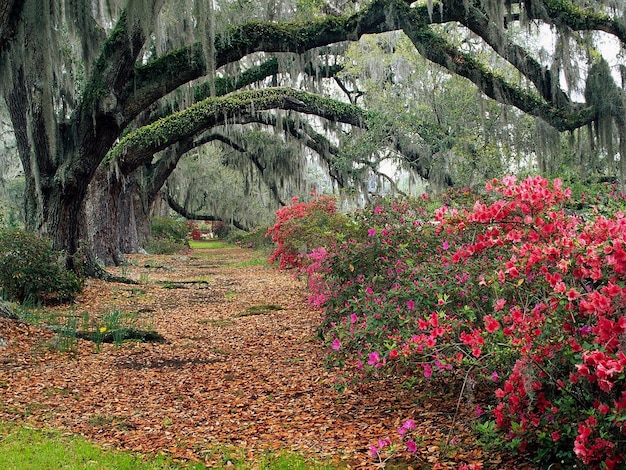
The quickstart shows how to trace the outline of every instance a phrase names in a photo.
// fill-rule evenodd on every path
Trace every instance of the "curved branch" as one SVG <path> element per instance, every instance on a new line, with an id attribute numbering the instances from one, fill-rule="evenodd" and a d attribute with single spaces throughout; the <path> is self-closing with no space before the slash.
<path id="1" fill-rule="evenodd" d="M 235 27 L 215 40 L 216 67 L 237 61 L 253 52 L 302 52 L 333 43 L 358 40 L 363 34 L 373 34 L 401 29 L 409 36 L 421 55 L 454 73 L 469 79 L 486 95 L 500 102 L 512 105 L 527 113 L 543 119 L 558 130 L 571 130 L 593 122 L 596 111 L 592 108 L 570 102 L 566 95 L 556 87 L 557 81 L 522 49 L 507 41 L 500 43 L 501 33 L 495 30 L 493 24 L 500 24 L 500 20 L 478 15 L 479 10 L 476 4 L 467 10 L 468 0 L 445 0 L 440 15 L 429 15 L 427 5 L 422 4 L 412 8 L 406 0 L 375 0 L 360 12 L 348 17 L 327 17 L 321 20 L 301 24 L 281 23 L 248 23 Z M 163 57 L 154 64 L 150 64 L 136 71 L 136 80 L 128 85 L 128 95 L 152 103 L 164 94 L 161 90 L 171 90 L 188 81 L 190 76 L 199 77 L 205 70 L 197 51 L 198 46 L 191 47 Z M 509 83 L 489 70 L 470 56 L 453 47 L 428 27 L 429 24 L 450 22 L 460 21 L 485 39 L 505 59 L 520 70 L 539 90 L 540 96 Z M 597 29 L 612 32 L 622 39 L 624 28 L 617 22 L 603 15 L 587 13 L 562 7 L 563 0 L 534 0 L 530 14 L 554 24 L 565 24 L 576 29 Z M 184 54 L 187 60 L 179 60 L 178 54 Z M 143 83 L 150 83 L 152 87 L 148 91 Z"/>
<path id="2" fill-rule="evenodd" d="M 554 101 L 556 106 L 572 108 L 573 104 L 565 92 L 558 87 L 558 77 L 554 77 L 550 69 L 544 67 L 530 55 L 526 50 L 509 39 L 502 28 L 494 27 L 493 19 L 488 18 L 482 10 L 471 4 L 464 8 L 454 8 L 448 1 L 449 13 L 457 21 L 479 36 L 499 55 L 506 60 L 518 70 L 529 80 L 534 84 L 542 98 L 547 101 Z"/>
<path id="3" fill-rule="evenodd" d="M 234 27 L 222 35 L 215 37 L 215 67 L 219 68 L 226 64 L 235 62 L 250 54 L 257 52 L 285 52 L 302 53 L 318 47 L 349 40 L 357 40 L 361 35 L 389 31 L 391 27 L 386 24 L 385 7 L 389 0 L 377 0 L 361 11 L 349 17 L 329 17 L 309 23 L 290 23 L 252 22 Z M 202 76 L 206 73 L 201 44 L 195 44 L 168 54 L 135 70 L 135 78 L 128 83 L 125 95 L 128 107 L 138 110 L 191 80 Z"/>
<path id="4" fill-rule="evenodd" d="M 60 169 L 64 174 L 57 176 L 63 182 L 67 193 L 71 194 L 70 188 L 79 188 L 82 182 L 90 180 L 104 157 L 107 150 L 130 120 L 119 105 L 119 98 L 134 72 L 134 65 L 146 39 L 145 31 L 138 18 L 129 17 L 125 10 L 102 47 L 102 51 L 91 72 L 91 79 L 87 82 L 81 103 L 75 115 L 76 139 L 73 143 L 79 151 L 74 153 L 75 157 Z M 155 9 L 160 0 L 150 0 L 145 7 Z M 66 154 L 70 154 L 70 148 L 65 148 Z"/>
<path id="5" fill-rule="evenodd" d="M 316 115 L 329 120 L 359 126 L 366 120 L 366 113 L 357 107 L 320 96 L 286 88 L 268 89 L 237 92 L 225 97 L 209 98 L 188 108 L 135 131 L 126 136 L 108 155 L 108 159 L 117 159 L 122 173 L 127 174 L 142 164 L 150 160 L 155 153 L 177 142 L 196 135 L 212 127 L 223 124 L 244 115 L 251 115 L 263 110 L 281 109 Z"/>
<path id="6" fill-rule="evenodd" d="M 416 47 L 421 55 L 429 60 L 442 66 L 451 72 L 466 78 L 473 82 L 485 95 L 499 102 L 514 106 L 526 113 L 541 118 L 557 130 L 563 131 L 576 129 L 592 122 L 596 112 L 593 108 L 573 105 L 570 111 L 558 107 L 550 101 L 546 101 L 534 93 L 524 90 L 520 87 L 508 83 L 503 77 L 499 76 L 488 70 L 469 54 L 460 51 L 445 40 L 426 25 L 420 26 L 407 22 L 403 27 L 404 31 Z"/>
<path id="7" fill-rule="evenodd" d="M 583 9 L 574 5 L 570 2 L 565 0 L 534 0 L 527 12 L 529 19 L 533 19 L 542 20 L 560 27 L 565 26 L 573 30 L 579 31 L 588 30 L 595 30 L 602 31 L 615 36 L 624 44 L 626 44 L 626 25 L 622 22 L 614 19 L 603 13 L 599 13 L 589 9 Z"/>
<path id="8" fill-rule="evenodd" d="M 215 216 L 202 214 L 197 214 L 187 210 L 175 200 L 169 192 L 166 192 L 166 199 L 170 208 L 183 217 L 190 220 L 217 221 L 227 223 L 232 223 L 232 225 L 239 229 L 247 232 L 249 229 L 238 221 L 233 219 L 232 221 L 226 220 Z"/>

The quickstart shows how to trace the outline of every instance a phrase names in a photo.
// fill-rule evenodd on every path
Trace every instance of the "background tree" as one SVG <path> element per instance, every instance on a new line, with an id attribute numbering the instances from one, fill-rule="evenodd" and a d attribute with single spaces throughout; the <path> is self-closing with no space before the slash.
<path id="1" fill-rule="evenodd" d="M 329 3 L 280 1 L 263 4 L 252 2 L 168 2 L 164 0 L 55 1 L 13 0 L 0 13 L 0 87 L 9 109 L 26 178 L 26 226 L 52 239 L 55 248 L 67 250 L 69 265 L 87 231 L 82 215 L 89 185 L 106 156 L 107 166 L 91 191 L 100 201 L 116 200 L 116 192 L 107 195 L 102 184 L 151 164 L 155 154 L 177 145 L 202 142 L 202 134 L 217 126 L 255 122 L 270 115 L 279 122 L 285 115 L 315 115 L 332 124 L 324 132 L 347 133 L 351 125 L 377 131 L 387 137 L 383 151 L 399 152 L 425 178 L 434 178 L 417 145 L 431 128 L 424 125 L 397 136 L 384 125 L 388 121 L 375 109 L 362 109 L 340 95 L 337 81 L 307 78 L 302 73 L 312 62 L 321 71 L 338 64 L 345 66 L 345 46 L 365 35 L 401 31 L 422 57 L 473 83 L 486 96 L 545 122 L 550 129 L 567 133 L 588 126 L 592 131 L 590 140 L 600 165 L 624 173 L 624 103 L 623 90 L 612 81 L 612 71 L 592 43 L 600 32 L 624 44 L 623 1 L 606 1 L 587 6 L 581 2 L 454 0 L 409 3 L 401 0 L 376 0 L 362 5 L 350 2 Z M 274 56 L 278 58 L 278 72 L 261 74 L 254 84 L 235 84 L 227 94 L 219 94 L 220 78 L 233 80 Z M 524 43 L 524 37 L 545 32 L 544 26 L 553 27 L 556 47 L 552 58 L 538 59 Z M 204 77 L 208 93 L 196 99 L 192 82 Z M 582 53 L 589 67 L 579 70 L 589 76 L 577 78 L 571 64 L 582 63 L 577 53 Z M 483 60 L 474 43 L 493 52 L 488 62 Z M 117 244 L 116 234 L 101 233 Z M 587 82 L 584 94 L 574 87 Z M 245 85 L 248 91 L 235 91 Z"/>

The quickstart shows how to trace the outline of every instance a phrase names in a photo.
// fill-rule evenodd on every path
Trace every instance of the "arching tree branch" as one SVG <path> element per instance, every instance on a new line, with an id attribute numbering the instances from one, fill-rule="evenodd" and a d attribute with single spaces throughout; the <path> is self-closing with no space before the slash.
<path id="1" fill-rule="evenodd" d="M 249 229 L 238 221 L 234 219 L 232 220 L 225 220 L 221 218 L 211 215 L 194 213 L 194 212 L 188 210 L 177 202 L 167 190 L 166 195 L 166 199 L 170 207 L 177 213 L 183 217 L 190 220 L 217 221 L 226 223 L 230 223 L 237 228 L 244 231 L 249 231 Z"/>
<path id="2" fill-rule="evenodd" d="M 224 124 L 243 115 L 255 114 L 262 110 L 281 109 L 316 115 L 332 121 L 360 126 L 366 119 L 366 114 L 360 108 L 316 95 L 287 88 L 276 88 L 259 90 L 237 92 L 225 97 L 209 98 L 188 108 L 135 131 L 126 136 L 109 154 L 108 158 L 116 159 L 122 172 L 126 175 L 145 162 L 150 160 L 155 153 L 166 148 L 174 143 L 196 135 L 218 125 Z"/>

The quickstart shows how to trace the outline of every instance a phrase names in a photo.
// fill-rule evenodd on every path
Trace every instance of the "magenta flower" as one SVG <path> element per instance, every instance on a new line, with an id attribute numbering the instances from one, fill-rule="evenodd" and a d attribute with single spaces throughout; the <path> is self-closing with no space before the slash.
<path id="1" fill-rule="evenodd" d="M 415 425 L 416 425 L 415 421 L 412 419 L 407 419 L 402 426 L 404 428 L 407 430 L 411 430 L 415 429 Z"/>
<path id="2" fill-rule="evenodd" d="M 340 341 L 336 338 L 335 338 L 332 343 L 332 346 L 331 346 L 333 350 L 338 351 L 341 347 Z"/>
<path id="3" fill-rule="evenodd" d="M 370 444 L 370 449 L 369 447 L 370 455 L 375 458 L 378 453 L 378 449 L 374 444 Z"/>
<path id="4" fill-rule="evenodd" d="M 416 443 L 412 440 L 410 440 L 406 442 L 407 450 L 409 452 L 415 452 L 417 451 L 417 447 Z"/>
<path id="5" fill-rule="evenodd" d="M 368 235 L 369 237 L 373 237 L 375 236 L 377 231 L 376 230 L 375 228 L 369 228 L 368 231 Z"/>
<path id="6" fill-rule="evenodd" d="M 370 353 L 368 357 L 369 357 L 368 364 L 373 366 L 379 363 L 380 361 L 380 356 L 378 352 L 377 351 L 373 351 L 375 352 Z"/>

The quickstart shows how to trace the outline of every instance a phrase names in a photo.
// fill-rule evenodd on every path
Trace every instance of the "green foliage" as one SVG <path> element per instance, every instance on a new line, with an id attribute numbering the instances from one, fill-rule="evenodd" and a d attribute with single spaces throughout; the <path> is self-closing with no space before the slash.
<path id="1" fill-rule="evenodd" d="M 4 180 L 0 177 L 0 227 L 9 228 L 18 228 L 23 227 L 24 222 L 23 205 L 23 198 L 25 182 L 23 177 L 18 177 Z"/>
<path id="2" fill-rule="evenodd" d="M 239 246 L 256 250 L 269 251 L 274 248 L 274 244 L 266 235 L 268 228 L 256 228 L 249 232 L 237 231 L 231 231 L 228 236 L 228 241 Z"/>
<path id="3" fill-rule="evenodd" d="M 72 301 L 82 289 L 83 282 L 75 273 L 65 270 L 59 263 L 60 254 L 52 250 L 50 241 L 20 230 L 5 229 L 0 231 L 0 287 L 4 297 L 14 301 L 23 302 L 27 300 L 35 302 L 50 303 Z"/>
<path id="4" fill-rule="evenodd" d="M 189 229 L 184 220 L 167 217 L 154 217 L 151 222 L 151 239 L 148 247 L 148 251 L 153 254 L 170 254 L 182 251 L 188 248 L 188 241 Z"/>

